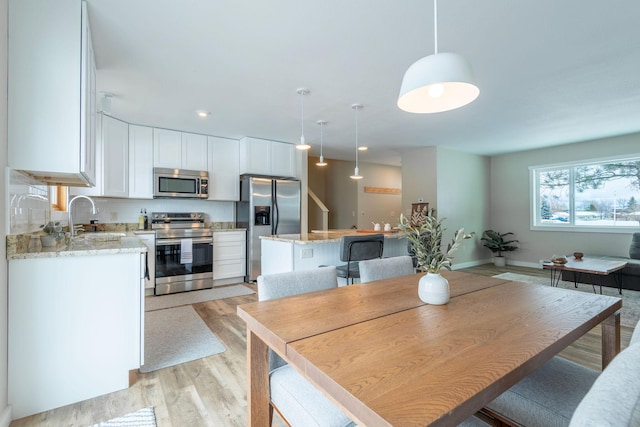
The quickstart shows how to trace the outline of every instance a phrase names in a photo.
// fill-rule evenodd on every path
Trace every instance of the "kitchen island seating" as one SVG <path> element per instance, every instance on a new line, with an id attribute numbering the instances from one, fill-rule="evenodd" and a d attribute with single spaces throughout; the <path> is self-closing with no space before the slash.
<path id="1" fill-rule="evenodd" d="M 342 236 L 340 243 L 340 260 L 348 263 L 336 267 L 338 277 L 346 279 L 347 286 L 350 280 L 352 285 L 354 282 L 354 278 L 360 278 L 359 261 L 381 258 L 383 253 L 384 239 L 384 234 L 371 234 L 362 236 Z"/>
<path id="2" fill-rule="evenodd" d="M 362 261 L 359 263 L 360 275 L 360 282 L 363 283 L 411 274 L 415 273 L 412 258 L 409 256 L 400 256 L 394 257 L 377 259 Z"/>
<path id="3" fill-rule="evenodd" d="M 274 408 L 290 426 L 303 426 L 308 425 L 346 427 L 355 425 L 350 419 L 325 396 L 274 352 L 269 350 L 269 371 L 270 399 L 271 403 L 270 414 L 271 420 Z M 336 267 L 329 266 L 315 269 L 262 275 L 257 278 L 259 301 L 262 301 L 338 287 L 336 271 Z"/>
<path id="4" fill-rule="evenodd" d="M 600 426 L 618 427 L 629 426 L 640 426 L 640 328 L 636 325 L 629 347 L 617 355 L 601 373 L 556 356 L 509 389 L 486 406 L 488 413 L 510 424 L 536 427 L 569 426 L 573 427 Z"/>

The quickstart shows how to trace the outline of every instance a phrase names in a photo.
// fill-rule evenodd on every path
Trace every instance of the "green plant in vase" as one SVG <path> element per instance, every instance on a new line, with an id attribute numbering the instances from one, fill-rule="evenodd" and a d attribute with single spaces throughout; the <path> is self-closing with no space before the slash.
<path id="1" fill-rule="evenodd" d="M 59 221 L 49 221 L 48 223 L 42 226 L 42 230 L 45 234 L 41 236 L 41 242 L 44 247 L 50 246 L 54 246 L 58 243 L 63 241 L 65 237 L 65 233 Z"/>
<path id="2" fill-rule="evenodd" d="M 449 301 L 450 291 L 448 281 L 440 273 L 441 268 L 451 270 L 451 262 L 455 253 L 459 248 L 463 240 L 472 238 L 476 233 L 464 234 L 464 227 L 455 231 L 453 239 L 444 249 L 442 244 L 443 234 L 447 229 L 442 225 L 446 218 L 438 218 L 434 208 L 420 212 L 414 212 L 410 219 L 400 215 L 400 228 L 410 243 L 410 250 L 416 259 L 419 267 L 427 271 L 426 275 L 419 279 L 418 295 L 421 300 L 430 304 L 445 304 Z"/>

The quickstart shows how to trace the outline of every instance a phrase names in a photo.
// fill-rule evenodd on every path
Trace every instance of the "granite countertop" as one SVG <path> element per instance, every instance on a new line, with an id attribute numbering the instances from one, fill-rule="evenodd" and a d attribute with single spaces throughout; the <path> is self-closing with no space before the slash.
<path id="1" fill-rule="evenodd" d="M 367 230 L 359 230 L 348 229 L 346 230 L 329 230 L 326 232 L 317 232 L 297 234 L 288 234 L 276 235 L 260 236 L 261 239 L 294 243 L 301 244 L 328 243 L 339 242 L 343 236 L 364 236 L 368 234 L 383 234 L 386 239 L 391 238 L 403 238 L 404 236 L 400 231 L 386 232 Z"/>
<path id="2" fill-rule="evenodd" d="M 147 247 L 133 232 L 115 233 L 99 233 L 86 233 L 73 243 L 69 244 L 61 243 L 54 247 L 42 247 L 38 238 L 33 240 L 38 244 L 31 248 L 17 247 L 10 251 L 7 247 L 7 260 L 43 258 L 79 256 L 87 256 L 130 253 L 142 253 L 147 252 Z"/>

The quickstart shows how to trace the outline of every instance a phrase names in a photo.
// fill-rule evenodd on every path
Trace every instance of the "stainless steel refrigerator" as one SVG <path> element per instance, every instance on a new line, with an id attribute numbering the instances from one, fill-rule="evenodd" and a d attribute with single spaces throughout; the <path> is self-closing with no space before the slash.
<path id="1" fill-rule="evenodd" d="M 236 204 L 236 227 L 247 229 L 247 265 L 245 281 L 255 281 L 261 273 L 261 243 L 260 236 L 282 234 L 299 234 L 301 230 L 300 214 L 301 196 L 300 181 L 295 180 L 244 175 L 240 176 L 240 200 Z"/>

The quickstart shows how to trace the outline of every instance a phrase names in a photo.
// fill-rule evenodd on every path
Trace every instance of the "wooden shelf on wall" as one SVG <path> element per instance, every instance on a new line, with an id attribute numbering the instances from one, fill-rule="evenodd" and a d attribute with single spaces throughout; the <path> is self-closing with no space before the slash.
<path id="1" fill-rule="evenodd" d="M 397 195 L 401 194 L 401 190 L 402 189 L 398 188 L 378 187 L 366 186 L 364 188 L 364 192 L 369 193 L 388 194 L 392 194 Z"/>

